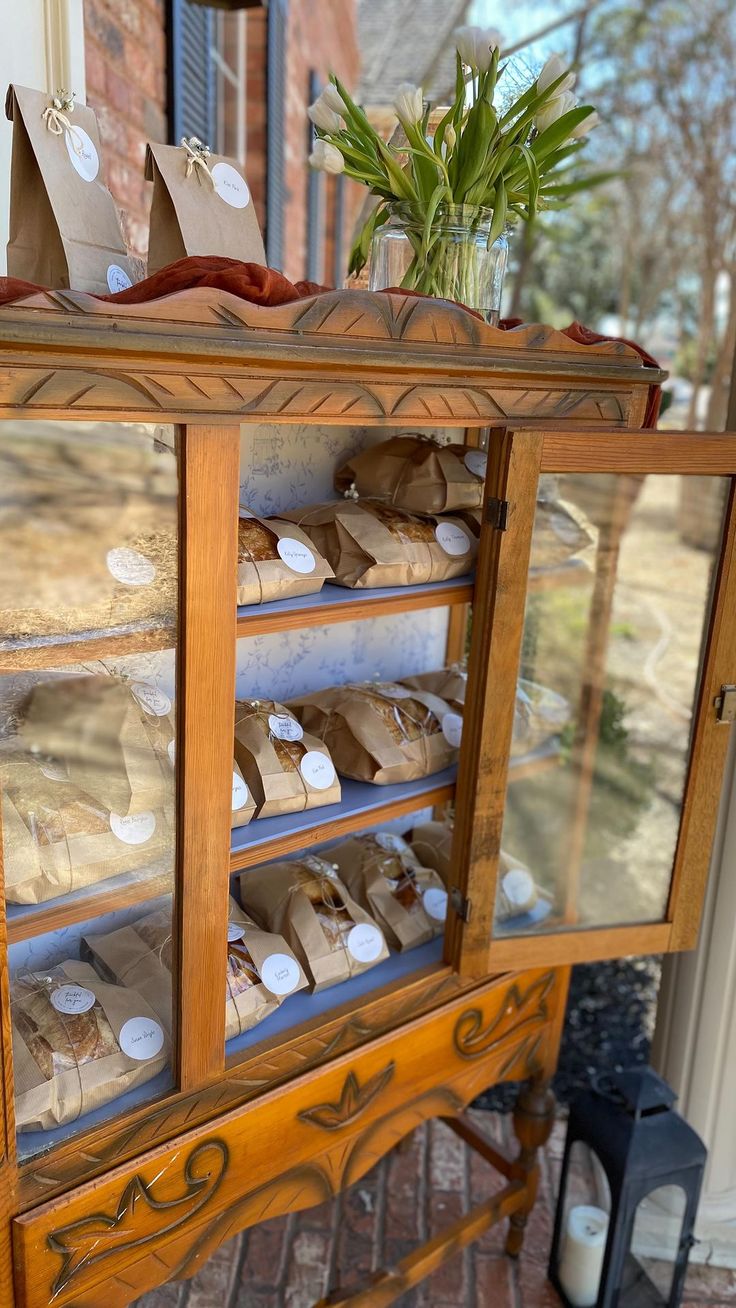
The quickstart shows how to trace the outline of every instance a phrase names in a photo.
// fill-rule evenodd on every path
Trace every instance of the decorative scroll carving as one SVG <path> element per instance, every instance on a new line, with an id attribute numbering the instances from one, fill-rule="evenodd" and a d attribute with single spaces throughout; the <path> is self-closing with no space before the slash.
<path id="1" fill-rule="evenodd" d="M 522 991 L 516 981 L 511 985 L 499 1010 L 487 1026 L 483 1027 L 483 1011 L 479 1008 L 471 1008 L 460 1015 L 454 1029 L 453 1042 L 456 1051 L 462 1058 L 473 1059 L 486 1055 L 510 1035 L 516 1036 L 525 1026 L 545 1023 L 549 1017 L 548 997 L 554 986 L 554 972 L 547 972 Z M 518 1047 L 514 1054 L 514 1061 L 518 1060 Z"/>
<path id="2" fill-rule="evenodd" d="M 50 1233 L 47 1238 L 48 1248 L 61 1256 L 62 1265 L 51 1287 L 52 1300 L 81 1273 L 106 1258 L 137 1250 L 149 1243 L 173 1235 L 211 1201 L 227 1169 L 228 1149 L 224 1142 L 214 1139 L 198 1144 L 185 1160 L 182 1177 L 184 1193 L 174 1198 L 161 1200 L 152 1193 L 155 1182 L 147 1183 L 137 1174 L 126 1185 L 114 1214 L 101 1213 L 86 1217 Z"/>
<path id="3" fill-rule="evenodd" d="M 386 1068 L 371 1078 L 361 1087 L 353 1070 L 348 1073 L 338 1103 L 323 1103 L 299 1112 L 298 1116 L 301 1120 L 312 1123 L 326 1130 L 335 1130 L 354 1122 L 365 1110 L 389 1083 L 395 1071 L 395 1062 L 391 1061 Z"/>

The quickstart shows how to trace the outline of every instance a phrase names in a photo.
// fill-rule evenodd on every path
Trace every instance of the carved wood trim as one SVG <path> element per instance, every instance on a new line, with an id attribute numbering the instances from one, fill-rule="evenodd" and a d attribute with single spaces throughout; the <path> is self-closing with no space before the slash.
<path id="1" fill-rule="evenodd" d="M 347 1075 L 338 1103 L 323 1103 L 301 1110 L 297 1115 L 300 1120 L 311 1123 L 326 1130 L 335 1130 L 353 1123 L 368 1107 L 389 1083 L 395 1071 L 396 1063 L 392 1060 L 384 1069 L 361 1086 L 355 1073 L 351 1070 Z"/>

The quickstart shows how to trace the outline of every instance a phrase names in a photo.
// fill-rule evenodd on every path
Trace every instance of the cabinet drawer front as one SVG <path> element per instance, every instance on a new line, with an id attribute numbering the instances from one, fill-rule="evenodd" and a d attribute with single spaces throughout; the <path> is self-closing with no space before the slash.
<path id="1" fill-rule="evenodd" d="M 403 1136 L 430 1117 L 455 1114 L 491 1082 L 550 1072 L 563 991 L 554 972 L 534 971 L 496 979 L 440 1011 L 387 1036 L 236 1111 L 15 1220 L 15 1256 L 20 1302 L 27 1308 L 99 1306 L 103 1283 L 106 1308 L 120 1308 L 165 1280 L 192 1275 L 219 1243 L 259 1220 L 319 1203 L 362 1176 Z M 273 1173 L 279 1159 L 285 1170 Z"/>

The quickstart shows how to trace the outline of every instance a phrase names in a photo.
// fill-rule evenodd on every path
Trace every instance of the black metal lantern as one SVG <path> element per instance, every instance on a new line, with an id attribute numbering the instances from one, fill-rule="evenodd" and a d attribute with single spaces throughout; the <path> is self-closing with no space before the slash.
<path id="1" fill-rule="evenodd" d="M 676 1097 L 665 1081 L 648 1068 L 638 1068 L 598 1078 L 571 1106 L 549 1268 L 550 1279 L 568 1308 L 676 1308 L 680 1304 L 707 1152 L 701 1139 L 673 1109 Z"/>

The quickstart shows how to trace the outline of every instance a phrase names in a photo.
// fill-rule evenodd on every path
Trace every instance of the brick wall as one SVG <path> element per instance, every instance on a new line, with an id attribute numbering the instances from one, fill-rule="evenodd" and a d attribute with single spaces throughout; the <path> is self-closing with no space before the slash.
<path id="1" fill-rule="evenodd" d="M 145 255 L 148 243 L 149 184 L 144 182 L 143 173 L 146 142 L 167 140 L 166 113 L 164 0 L 84 0 L 84 12 L 87 101 L 97 114 L 102 142 L 105 179 L 120 209 L 125 238 L 134 254 Z"/>

